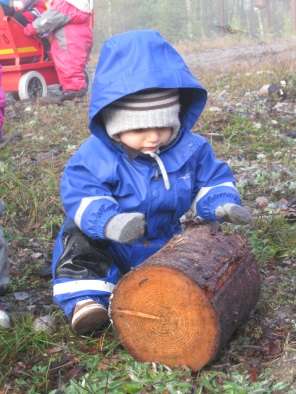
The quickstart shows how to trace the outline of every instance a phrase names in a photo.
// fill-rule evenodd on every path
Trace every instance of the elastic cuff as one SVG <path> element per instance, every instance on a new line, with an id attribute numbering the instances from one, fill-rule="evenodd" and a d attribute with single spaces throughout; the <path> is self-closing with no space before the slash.
<path id="1" fill-rule="evenodd" d="M 108 223 L 111 219 L 113 217 L 119 213 L 117 212 L 114 213 L 114 210 L 111 211 L 109 210 L 100 215 L 100 221 L 98 227 L 98 237 L 102 239 L 106 239 L 105 233 L 105 229 Z"/>
<path id="2" fill-rule="evenodd" d="M 82 218 L 80 227 L 83 233 L 84 233 L 89 237 L 93 239 L 106 239 L 105 234 L 105 227 L 109 220 L 114 216 L 119 213 L 119 206 L 114 204 L 115 203 L 110 203 L 110 205 L 102 206 L 94 210 L 94 207 L 88 207 L 85 211 Z"/>
<path id="3" fill-rule="evenodd" d="M 227 203 L 231 203 L 241 205 L 241 201 L 239 193 L 232 188 L 223 187 L 224 190 L 220 190 L 217 194 L 217 190 L 210 192 L 206 195 L 197 203 L 196 208 L 197 215 L 203 219 L 207 221 L 217 221 L 218 219 L 215 214 L 216 208 L 223 205 Z"/>

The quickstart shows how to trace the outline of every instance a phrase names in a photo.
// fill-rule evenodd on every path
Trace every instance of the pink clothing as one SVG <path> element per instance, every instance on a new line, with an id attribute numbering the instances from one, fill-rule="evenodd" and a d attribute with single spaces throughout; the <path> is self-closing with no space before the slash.
<path id="1" fill-rule="evenodd" d="M 2 73 L 1 64 L 0 67 L 0 140 L 3 134 L 2 129 L 4 122 L 4 118 L 5 100 L 5 94 L 2 88 Z"/>
<path id="2" fill-rule="evenodd" d="M 55 53 L 53 56 L 59 79 L 62 86 L 63 90 L 70 90 L 77 91 L 87 87 L 87 83 L 85 77 L 85 71 L 92 45 L 91 14 L 83 12 L 65 1 L 55 0 L 51 7 L 70 17 L 69 22 L 61 29 L 55 32 L 55 35 L 51 43 L 52 54 Z"/>
<path id="3" fill-rule="evenodd" d="M 44 13 L 31 24 L 25 28 L 25 34 L 30 35 L 38 34 L 43 35 L 51 34 L 51 52 L 60 83 L 62 87 L 63 91 L 79 91 L 86 88 L 87 84 L 85 76 L 85 69 L 89 56 L 92 45 L 92 30 L 91 26 L 92 16 L 91 12 L 85 12 L 76 7 L 65 0 L 53 0 L 50 9 Z"/>

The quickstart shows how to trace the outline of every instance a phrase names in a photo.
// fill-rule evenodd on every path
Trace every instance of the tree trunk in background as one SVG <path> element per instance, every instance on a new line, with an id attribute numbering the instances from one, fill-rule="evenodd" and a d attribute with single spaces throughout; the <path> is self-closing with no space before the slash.
<path id="1" fill-rule="evenodd" d="M 199 13 L 200 29 L 200 37 L 203 38 L 204 38 L 205 34 L 203 20 L 204 16 L 204 12 L 203 10 L 204 6 L 203 4 L 203 0 L 199 0 Z"/>
<path id="2" fill-rule="evenodd" d="M 113 35 L 112 22 L 112 0 L 107 0 L 108 12 L 108 22 L 109 20 L 108 27 L 108 32 L 109 36 L 112 36 Z"/>
<path id="3" fill-rule="evenodd" d="M 294 31 L 296 31 L 296 0 L 291 0 L 291 9 L 293 24 L 294 28 Z"/>
<path id="4" fill-rule="evenodd" d="M 257 266 L 245 239 L 236 234 L 225 235 L 221 232 L 212 233 L 210 226 L 194 226 L 187 229 L 180 235 L 173 238 L 167 245 L 141 265 L 124 276 L 114 290 L 110 308 L 112 320 L 120 341 L 137 360 L 147 362 L 159 362 L 172 367 L 179 366 L 187 366 L 194 370 L 200 369 L 214 359 L 240 324 L 246 321 L 258 298 L 259 292 L 259 275 Z"/>
<path id="5" fill-rule="evenodd" d="M 247 32 L 247 34 L 249 34 L 248 25 L 247 14 L 244 3 L 244 0 L 240 0 L 239 5 L 240 6 L 239 11 L 239 16 L 241 28 L 242 30 Z"/>
<path id="6" fill-rule="evenodd" d="M 187 23 L 187 34 L 189 39 L 192 39 L 193 37 L 192 19 L 192 5 L 191 0 L 186 0 L 186 5 Z"/>
<path id="7" fill-rule="evenodd" d="M 251 0 L 248 12 L 249 31 L 251 36 L 254 37 L 258 37 L 257 24 L 257 17 L 256 13 L 254 9 L 254 2 L 255 1 Z"/>
<path id="8" fill-rule="evenodd" d="M 218 4 L 219 16 L 218 18 L 220 26 L 224 26 L 223 27 L 227 25 L 226 16 L 225 4 L 225 0 L 218 0 Z"/>
<path id="9" fill-rule="evenodd" d="M 272 32 L 274 27 L 272 21 L 272 4 L 269 2 L 267 2 L 266 5 L 266 20 L 267 30 L 268 32 Z"/>
<path id="10" fill-rule="evenodd" d="M 252 37 L 259 38 L 259 28 L 261 33 L 269 32 L 276 33 L 279 37 L 296 31 L 296 0 L 217 0 L 213 1 L 205 0 L 187 0 L 183 1 L 171 0 L 164 0 L 141 2 L 134 0 L 127 2 L 123 0 L 101 0 L 94 2 L 95 14 L 95 47 L 99 48 L 100 44 L 111 35 L 131 29 L 150 28 L 158 30 L 169 40 L 174 43 L 187 38 L 197 39 L 210 38 L 214 34 L 225 34 L 226 29 L 221 29 L 221 25 L 225 27 L 229 25 L 235 29 L 249 32 Z M 261 12 L 253 11 L 256 5 Z"/>

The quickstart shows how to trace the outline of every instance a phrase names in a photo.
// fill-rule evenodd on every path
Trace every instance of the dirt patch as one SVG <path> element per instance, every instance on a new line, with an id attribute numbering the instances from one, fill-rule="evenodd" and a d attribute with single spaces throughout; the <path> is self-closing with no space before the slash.
<path id="1" fill-rule="evenodd" d="M 234 46 L 226 48 L 220 47 L 202 50 L 199 53 L 197 49 L 189 53 L 184 50 L 184 58 L 188 65 L 194 70 L 198 71 L 199 69 L 203 70 L 207 69 L 212 71 L 216 69 L 225 72 L 237 67 L 244 68 L 251 66 L 262 65 L 262 63 L 268 63 L 272 64 L 284 61 L 292 61 L 296 59 L 296 38 L 292 38 L 289 40 L 285 40 L 272 43 L 261 42 L 250 44 L 237 44 Z"/>

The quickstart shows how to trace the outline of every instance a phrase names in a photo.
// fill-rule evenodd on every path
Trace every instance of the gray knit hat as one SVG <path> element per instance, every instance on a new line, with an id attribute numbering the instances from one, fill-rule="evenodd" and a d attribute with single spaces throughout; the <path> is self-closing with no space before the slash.
<path id="1" fill-rule="evenodd" d="M 102 114 L 106 129 L 109 136 L 113 138 L 118 134 L 125 131 L 155 127 L 171 127 L 173 131 L 170 142 L 177 136 L 180 126 L 179 114 L 180 110 L 179 95 L 178 89 L 151 89 L 126 96 L 102 110 Z"/>

